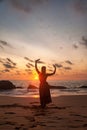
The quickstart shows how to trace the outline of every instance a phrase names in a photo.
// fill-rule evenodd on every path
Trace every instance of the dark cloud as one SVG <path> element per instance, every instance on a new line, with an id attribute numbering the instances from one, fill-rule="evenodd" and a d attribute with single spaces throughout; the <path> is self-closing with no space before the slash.
<path id="1" fill-rule="evenodd" d="M 29 13 L 31 9 L 30 8 L 29 4 L 29 0 L 10 0 L 10 4 L 13 5 L 11 6 L 18 10 L 28 13 Z M 24 4 L 24 2 L 25 2 L 25 3 Z"/>
<path id="2" fill-rule="evenodd" d="M 3 65 L 5 68 L 12 69 L 16 67 L 14 66 L 12 66 L 12 65 L 8 63 L 4 63 Z"/>
<path id="3" fill-rule="evenodd" d="M 69 67 L 62 67 L 66 70 L 71 70 L 73 68 Z"/>
<path id="4" fill-rule="evenodd" d="M 31 67 L 29 64 L 26 64 L 27 69 L 28 68 L 32 68 Z"/>
<path id="5" fill-rule="evenodd" d="M 0 48 L 3 49 L 4 49 L 3 46 L 0 45 Z"/>
<path id="6" fill-rule="evenodd" d="M 4 72 L 10 72 L 10 70 L 9 69 L 5 69 L 0 72 L 6 73 Z"/>
<path id="7" fill-rule="evenodd" d="M 26 61 L 34 62 L 34 61 L 27 57 L 24 57 L 24 59 L 28 60 Z"/>
<path id="8" fill-rule="evenodd" d="M 83 14 L 87 14 L 87 0 L 76 0 L 74 4 L 74 8 L 77 13 Z"/>
<path id="9" fill-rule="evenodd" d="M 7 58 L 8 62 L 15 66 L 17 64 L 15 63 L 14 63 L 11 59 Z"/>
<path id="10" fill-rule="evenodd" d="M 0 41 L 0 46 L 3 50 L 5 48 L 3 47 L 8 47 L 12 48 L 12 47 L 8 42 L 1 40 Z"/>
<path id="11" fill-rule="evenodd" d="M 18 75 L 22 74 L 20 72 L 20 71 L 17 70 L 16 73 Z"/>
<path id="12" fill-rule="evenodd" d="M 5 69 L 4 72 L 10 72 L 10 70 L 9 69 Z"/>
<path id="13" fill-rule="evenodd" d="M 38 63 L 43 64 L 44 64 L 46 63 L 42 61 L 38 61 Z"/>
<path id="14" fill-rule="evenodd" d="M 20 11 L 27 13 L 31 12 L 31 11 L 34 5 L 35 6 L 45 3 L 43 2 L 46 2 L 49 0 L 8 0 L 13 8 L 14 8 Z"/>
<path id="15" fill-rule="evenodd" d="M 5 46 L 9 45 L 8 44 L 6 41 L 0 40 L 1 44 Z"/>
<path id="16" fill-rule="evenodd" d="M 51 69 L 49 69 L 47 70 L 52 72 L 54 70 Z"/>
<path id="17" fill-rule="evenodd" d="M 82 37 L 82 39 L 80 43 L 80 44 L 87 48 L 87 37 L 86 39 L 83 35 Z"/>
<path id="18" fill-rule="evenodd" d="M 25 71 L 29 71 L 29 72 L 33 70 L 29 69 L 25 69 Z"/>
<path id="19" fill-rule="evenodd" d="M 30 65 L 32 67 L 34 67 L 34 65 L 30 63 L 27 64 Z"/>
<path id="20" fill-rule="evenodd" d="M 73 43 L 73 47 L 76 49 L 78 49 L 78 45 L 74 44 Z"/>
<path id="21" fill-rule="evenodd" d="M 58 48 L 62 50 L 64 48 L 62 46 Z"/>
<path id="22" fill-rule="evenodd" d="M 12 69 L 16 68 L 16 63 L 15 63 L 9 58 L 4 59 L 0 58 L 0 64 L 1 62 L 4 67 L 5 67 L 6 71 L 8 69 Z"/>
<path id="23" fill-rule="evenodd" d="M 48 68 L 51 69 L 52 69 L 52 66 L 49 64 Z"/>
<path id="24" fill-rule="evenodd" d="M 0 58 L 0 63 L 3 63 L 3 60 L 4 59 Z"/>
<path id="25" fill-rule="evenodd" d="M 65 62 L 70 65 L 74 65 L 73 64 L 71 61 L 67 60 Z"/>
<path id="26" fill-rule="evenodd" d="M 32 70 L 30 69 L 25 69 L 25 70 L 28 74 L 32 74 Z"/>
<path id="27" fill-rule="evenodd" d="M 63 66 L 64 65 L 60 64 L 55 63 L 55 66 L 58 68 L 62 68 Z"/>
<path id="28" fill-rule="evenodd" d="M 29 68 L 34 67 L 34 65 L 30 63 L 29 63 L 25 65 L 27 66 L 25 67 Z"/>

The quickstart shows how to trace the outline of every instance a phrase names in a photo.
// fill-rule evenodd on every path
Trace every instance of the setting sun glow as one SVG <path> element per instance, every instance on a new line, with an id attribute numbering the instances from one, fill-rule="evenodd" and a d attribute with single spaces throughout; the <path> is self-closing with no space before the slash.
<path id="1" fill-rule="evenodd" d="M 56 74 L 48 79 L 51 80 L 87 80 L 87 21 L 87 0 L 28 0 L 0 0 L 0 80 L 33 80 L 37 81 L 38 79 L 38 74 L 36 73 L 35 66 L 35 60 L 36 60 L 40 58 L 39 64 L 38 62 L 38 67 L 41 72 L 41 68 L 43 65 L 47 67 L 47 72 L 49 73 L 53 72 L 53 66 L 51 65 L 55 64 L 57 69 Z M 17 1 L 15 2 L 12 1 Z"/>
<path id="2" fill-rule="evenodd" d="M 34 80 L 38 80 L 38 75 L 34 69 L 32 72 Z"/>

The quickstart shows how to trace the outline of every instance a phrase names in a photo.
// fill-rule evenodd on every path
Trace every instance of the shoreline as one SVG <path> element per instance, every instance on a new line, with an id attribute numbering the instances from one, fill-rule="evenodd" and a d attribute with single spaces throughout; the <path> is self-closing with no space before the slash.
<path id="1" fill-rule="evenodd" d="M 71 96 L 65 96 L 53 97 L 52 99 L 52 103 L 47 105 L 48 106 L 44 109 L 43 109 L 40 107 L 39 98 L 21 97 L 16 97 L 0 96 L 0 129 L 3 130 L 45 130 L 47 129 L 52 130 L 56 129 L 54 130 L 86 130 L 87 128 L 87 95 L 78 95 L 74 96 L 70 95 Z"/>

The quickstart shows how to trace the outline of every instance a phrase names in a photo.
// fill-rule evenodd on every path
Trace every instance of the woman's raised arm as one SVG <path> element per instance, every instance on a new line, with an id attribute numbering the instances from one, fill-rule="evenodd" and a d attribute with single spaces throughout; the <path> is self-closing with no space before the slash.
<path id="1" fill-rule="evenodd" d="M 55 74 L 56 72 L 56 66 L 54 65 L 53 64 L 54 70 L 52 73 L 48 73 L 47 76 L 50 76 Z"/>
<path id="2" fill-rule="evenodd" d="M 38 74 L 41 72 L 38 70 L 37 64 L 40 59 L 36 59 L 38 60 L 35 60 L 35 68 Z"/>

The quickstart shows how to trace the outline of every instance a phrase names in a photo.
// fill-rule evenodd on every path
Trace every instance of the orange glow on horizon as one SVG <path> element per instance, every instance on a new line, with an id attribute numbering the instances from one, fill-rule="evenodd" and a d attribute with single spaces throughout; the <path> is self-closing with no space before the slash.
<path id="1" fill-rule="evenodd" d="M 34 80 L 38 80 L 39 79 L 38 76 L 37 72 L 34 70 L 32 71 L 33 77 Z"/>
<path id="2" fill-rule="evenodd" d="M 18 75 L 15 71 L 16 70 L 13 70 L 9 72 L 4 73 L 0 73 L 0 80 L 35 80 L 35 81 L 39 80 L 38 74 L 37 73 L 35 69 L 33 69 L 31 73 L 28 73 L 23 70 L 22 69 Z M 64 74 L 65 73 L 62 74 L 58 72 L 58 73 L 57 75 L 57 71 L 55 75 L 48 77 L 48 80 L 87 80 L 87 74 L 85 72 L 81 73 L 83 72 L 77 72 L 77 71 L 70 73 L 68 72 Z M 2 69 L 3 71 L 3 68 Z"/>

